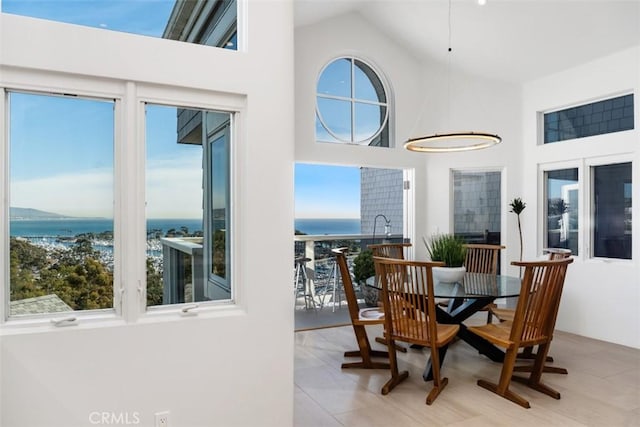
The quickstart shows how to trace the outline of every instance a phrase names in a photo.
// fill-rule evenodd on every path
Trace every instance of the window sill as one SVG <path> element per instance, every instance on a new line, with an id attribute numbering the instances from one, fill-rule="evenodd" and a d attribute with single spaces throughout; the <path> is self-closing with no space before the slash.
<path id="1" fill-rule="evenodd" d="M 56 331 L 128 326 L 136 324 L 147 324 L 179 321 L 187 318 L 200 319 L 226 318 L 233 316 L 243 316 L 247 314 L 246 310 L 237 304 L 231 303 L 203 303 L 196 307 L 190 307 L 194 304 L 186 304 L 152 307 L 146 313 L 142 313 L 136 321 L 128 322 L 111 310 L 107 312 L 89 312 L 50 314 L 25 318 L 11 318 L 0 325 L 0 336 L 7 336 L 24 334 L 45 333 Z M 57 324 L 53 322 L 63 320 L 67 318 L 75 318 L 72 322 L 62 322 Z"/>
<path id="2" fill-rule="evenodd" d="M 127 325 L 123 318 L 117 315 L 113 311 L 109 310 L 109 312 L 96 312 L 92 313 L 84 312 L 70 314 L 66 313 L 42 315 L 37 317 L 23 318 L 10 318 L 0 325 L 0 336 L 5 336 L 67 330 L 88 329 L 107 327 L 122 326 Z M 76 318 L 71 322 L 63 322 L 56 324 L 53 321 L 66 319 L 64 318 Z"/>
<path id="3" fill-rule="evenodd" d="M 234 316 L 243 316 L 247 314 L 246 310 L 241 306 L 232 302 L 214 303 L 216 302 L 205 302 L 207 303 L 185 304 L 181 304 L 161 306 L 148 307 L 146 313 L 142 313 L 137 323 L 151 323 L 175 321 L 179 319 L 192 318 L 206 319 L 219 318 Z"/>

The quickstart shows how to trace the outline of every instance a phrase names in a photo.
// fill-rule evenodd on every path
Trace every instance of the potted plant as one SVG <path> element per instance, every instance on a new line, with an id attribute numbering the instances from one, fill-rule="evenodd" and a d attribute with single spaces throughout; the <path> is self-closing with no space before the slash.
<path id="1" fill-rule="evenodd" d="M 375 276 L 375 268 L 373 258 L 373 254 L 371 250 L 367 249 L 361 251 L 355 258 L 353 264 L 354 278 L 355 282 L 359 284 L 365 303 L 369 307 L 373 307 L 377 306 L 379 296 L 377 290 L 371 287 L 365 286 L 365 281 L 370 277 Z"/>
<path id="2" fill-rule="evenodd" d="M 435 267 L 433 270 L 434 278 L 439 281 L 445 283 L 452 283 L 461 281 L 466 271 L 464 265 L 466 254 L 466 248 L 463 240 L 451 234 L 438 234 L 433 236 L 428 240 L 423 238 L 429 256 L 432 261 L 440 261 L 445 263 L 445 267 Z"/>

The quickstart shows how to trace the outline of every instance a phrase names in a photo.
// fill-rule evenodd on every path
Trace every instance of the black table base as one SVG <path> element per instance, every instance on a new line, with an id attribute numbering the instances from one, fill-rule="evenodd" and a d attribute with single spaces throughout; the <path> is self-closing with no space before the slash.
<path id="1" fill-rule="evenodd" d="M 437 322 L 445 324 L 458 324 L 460 327 L 457 337 L 464 341 L 495 362 L 503 362 L 504 358 L 504 352 L 500 349 L 481 337 L 469 331 L 463 321 L 480 310 L 487 305 L 493 302 L 495 298 L 491 297 L 482 297 L 478 298 L 451 298 L 446 311 L 439 306 L 436 307 L 437 313 Z M 423 376 L 424 381 L 429 381 L 433 379 L 431 361 L 429 358 Z M 442 367 L 446 354 L 448 345 L 439 349 L 440 366 Z"/>

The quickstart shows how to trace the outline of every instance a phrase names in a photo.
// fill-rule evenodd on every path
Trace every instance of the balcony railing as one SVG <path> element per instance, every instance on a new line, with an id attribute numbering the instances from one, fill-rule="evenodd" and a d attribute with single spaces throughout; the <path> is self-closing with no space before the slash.
<path id="1" fill-rule="evenodd" d="M 311 260 L 308 265 L 312 268 L 315 263 L 321 262 L 327 259 L 332 259 L 331 250 L 335 248 L 344 247 L 348 247 L 351 253 L 358 253 L 369 245 L 374 243 L 373 235 L 354 234 L 354 235 L 294 235 L 295 253 L 295 257 L 305 257 Z M 383 240 L 390 242 L 404 242 L 403 235 L 396 234 L 389 237 L 382 235 L 375 235 L 375 242 L 380 244 Z"/>
<path id="2" fill-rule="evenodd" d="M 328 301 L 327 292 L 331 292 L 334 284 L 340 282 L 339 273 L 334 267 L 336 262 L 330 251 L 335 248 L 346 247 L 350 248 L 347 260 L 351 271 L 353 259 L 370 244 L 374 242 L 373 235 L 354 234 L 356 235 L 294 235 L 294 259 L 302 257 L 309 259 L 306 264 L 307 275 L 310 282 L 309 287 L 314 297 L 318 299 L 321 305 Z M 399 242 L 406 241 L 401 234 L 388 236 L 375 234 L 375 243 L 388 242 Z"/>
<path id="3" fill-rule="evenodd" d="M 204 299 L 204 289 L 203 250 L 201 237 L 191 238 L 161 238 L 164 262 L 163 279 L 164 286 L 163 299 L 163 304 L 169 304 L 199 301 Z M 303 257 L 310 260 L 305 264 L 311 290 L 326 291 L 337 272 L 334 268 L 334 258 L 331 253 L 332 248 L 349 247 L 348 259 L 350 266 L 354 258 L 368 245 L 374 242 L 373 235 L 356 234 L 356 235 L 294 235 L 295 258 Z M 387 237 L 383 235 L 376 235 L 375 242 L 379 244 L 383 241 L 394 242 L 401 242 L 405 239 L 400 234 Z"/>
<path id="4" fill-rule="evenodd" d="M 184 237 L 180 238 L 161 238 L 163 257 L 163 304 L 171 304 L 200 301 L 204 300 L 204 278 L 202 237 Z"/>

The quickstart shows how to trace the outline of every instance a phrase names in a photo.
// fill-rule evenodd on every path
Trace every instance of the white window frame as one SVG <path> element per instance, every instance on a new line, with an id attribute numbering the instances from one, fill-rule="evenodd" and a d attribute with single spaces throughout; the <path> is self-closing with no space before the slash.
<path id="1" fill-rule="evenodd" d="M 497 166 L 495 167 L 486 167 L 474 168 L 468 167 L 451 168 L 449 171 L 449 214 L 450 212 L 449 223 L 451 224 L 450 231 L 452 234 L 454 231 L 454 212 L 455 208 L 454 191 L 454 187 L 455 183 L 454 178 L 454 173 L 475 173 L 500 172 L 500 183 L 501 189 L 500 193 L 501 205 L 500 231 L 501 235 L 501 241 L 504 239 L 506 230 L 505 226 L 507 209 L 504 207 L 507 206 L 506 190 L 506 168 L 502 166 Z"/>
<path id="2" fill-rule="evenodd" d="M 538 220 L 537 247 L 537 254 L 541 256 L 546 243 L 546 203 L 547 198 L 545 180 L 545 172 L 563 169 L 578 168 L 578 174 L 579 208 L 578 253 L 573 257 L 587 262 L 608 263 L 619 263 L 628 264 L 633 262 L 636 250 L 632 244 L 632 255 L 631 259 L 610 258 L 593 256 L 593 233 L 594 229 L 593 212 L 593 177 L 591 171 L 593 166 L 602 166 L 623 163 L 632 163 L 632 177 L 635 167 L 633 163 L 633 155 L 629 154 L 607 156 L 587 157 L 577 160 L 558 162 L 542 163 L 538 165 L 538 198 L 537 202 L 538 210 L 537 214 Z M 632 243 L 636 239 L 633 236 L 637 231 L 632 229 Z"/>
<path id="3" fill-rule="evenodd" d="M 210 94 L 179 88 L 158 87 L 146 84 L 137 84 L 137 94 L 136 101 L 139 117 L 144 117 L 145 104 L 161 105 L 180 108 L 222 112 L 228 112 L 230 116 L 230 134 L 229 173 L 230 206 L 239 206 L 241 177 L 236 166 L 245 155 L 242 145 L 241 129 L 243 128 L 247 108 L 245 96 L 218 93 Z M 144 293 L 131 310 L 133 317 L 138 318 L 142 313 L 150 319 L 166 315 L 191 315 L 209 311 L 237 309 L 244 310 L 243 289 L 239 286 L 242 282 L 240 269 L 237 262 L 239 258 L 239 243 L 242 239 L 242 235 L 235 225 L 239 223 L 239 214 L 236 209 L 232 209 L 230 220 L 233 231 L 230 241 L 229 254 L 230 258 L 231 296 L 230 300 L 224 300 L 151 306 L 146 306 L 146 252 L 143 246 L 135 255 L 140 258 L 137 263 L 141 270 L 138 275 Z M 144 144 L 140 144 L 142 152 L 138 159 L 136 170 L 136 182 L 139 182 L 142 194 L 145 194 L 146 166 L 145 162 L 146 158 Z M 145 141 L 146 125 L 145 120 L 137 120 L 138 141 Z M 146 237 L 146 216 L 143 205 L 140 222 L 141 232 Z M 147 200 L 145 195 L 141 200 Z"/>
<path id="4" fill-rule="evenodd" d="M 568 169 L 578 169 L 578 202 L 579 216 L 578 239 L 578 254 L 573 254 L 574 257 L 583 258 L 586 249 L 584 243 L 584 230 L 587 223 L 585 218 L 584 181 L 584 171 L 583 162 L 578 160 L 568 161 L 547 163 L 538 165 L 538 210 L 537 215 L 539 219 L 539 231 L 537 238 L 537 249 L 536 254 L 543 257 L 543 250 L 548 246 L 547 237 L 548 233 L 547 226 L 547 211 L 548 197 L 545 176 L 546 172 Z"/>
<path id="5" fill-rule="evenodd" d="M 454 212 L 455 208 L 454 191 L 454 172 L 475 173 L 496 172 L 500 172 L 500 204 L 501 208 L 500 221 L 500 236 L 501 244 L 504 244 L 506 236 L 506 227 L 508 210 L 506 207 L 508 203 L 507 198 L 506 185 L 507 171 L 505 166 L 498 166 L 492 167 L 489 166 L 477 168 L 468 167 L 452 168 L 449 171 L 449 215 L 450 233 L 454 234 Z M 507 267 L 506 251 L 500 251 L 500 264 L 504 272 Z"/>
<path id="6" fill-rule="evenodd" d="M 389 134 L 389 146 L 380 148 L 394 148 L 392 128 L 391 126 L 392 108 L 391 93 L 389 86 L 383 73 L 369 61 L 360 57 L 353 55 L 340 55 L 329 60 L 321 69 L 316 79 L 315 88 L 315 116 L 329 135 L 338 141 L 320 141 L 314 136 L 316 142 L 367 146 L 387 127 Z M 336 135 L 324 121 L 320 112 L 318 101 L 318 97 L 328 99 L 349 102 L 351 114 L 351 136 L 350 140 L 346 140 Z M 335 62 L 342 59 L 350 60 L 351 93 L 349 97 L 345 97 L 336 95 L 320 95 L 318 91 L 318 86 L 320 79 L 328 67 Z M 385 117 L 379 129 L 370 137 L 360 141 L 354 140 L 354 133 L 356 128 L 355 117 L 355 104 L 357 103 L 380 106 L 385 106 Z M 355 97 L 355 61 L 361 62 L 370 68 L 375 74 L 380 81 L 386 98 L 386 103 L 370 101 L 370 100 L 359 99 Z"/>
<path id="7" fill-rule="evenodd" d="M 590 260 L 609 263 L 623 263 L 628 264 L 634 262 L 634 254 L 637 250 L 633 244 L 634 238 L 634 234 L 638 232 L 633 227 L 632 222 L 632 233 L 631 237 L 632 243 L 632 252 L 631 259 L 612 258 L 604 257 L 594 257 L 593 252 L 594 226 L 593 216 L 594 210 L 594 177 L 591 172 L 593 167 L 611 165 L 623 163 L 631 163 L 632 173 L 632 181 L 633 179 L 635 166 L 633 156 L 629 155 L 611 155 L 613 156 L 587 158 L 584 162 L 585 176 L 584 182 L 587 189 L 585 192 L 586 197 L 585 210 L 589 219 L 589 234 L 585 238 L 588 251 L 586 254 Z M 632 208 L 632 218 L 634 217 Z"/>
<path id="8" fill-rule="evenodd" d="M 183 311 L 189 304 L 174 304 L 146 310 L 146 216 L 144 203 L 145 197 L 145 123 L 144 105 L 147 103 L 232 113 L 229 179 L 232 191 L 230 205 L 239 206 L 241 202 L 242 177 L 236 166 L 248 156 L 242 144 L 248 107 L 245 95 L 232 94 L 93 77 L 78 79 L 70 75 L 28 70 L 6 70 L 4 77 L 11 85 L 0 86 L 0 93 L 3 97 L 0 107 L 0 129 L 5 130 L 0 137 L 0 153 L 3 159 L 0 174 L 0 200 L 8 201 L 9 187 L 9 150 L 6 91 L 27 92 L 42 94 L 61 93 L 96 99 L 114 100 L 114 309 L 88 310 L 73 312 L 74 321 L 66 322 L 62 325 L 119 325 L 141 321 L 155 321 L 161 316 L 172 318 L 199 315 L 206 317 L 246 313 L 241 269 L 238 265 L 240 243 L 245 238 L 241 230 L 236 228 L 231 239 L 230 258 L 232 300 L 201 302 L 195 310 Z M 0 267 L 3 290 L 0 294 L 0 329 L 37 330 L 56 328 L 51 321 L 65 316 L 55 313 L 16 318 L 8 318 L 9 296 L 9 250 L 8 205 L 0 208 Z M 238 224 L 239 213 L 233 209 L 231 223 Z"/>
<path id="9" fill-rule="evenodd" d="M 636 107 L 636 95 L 634 91 L 620 91 L 601 96 L 585 99 L 553 108 L 542 110 L 537 113 L 537 137 L 536 146 L 546 146 L 559 143 L 602 137 L 622 132 L 633 132 L 637 125 L 637 121 L 634 121 L 634 129 L 622 131 L 611 132 L 569 139 L 561 140 L 550 143 L 544 143 L 544 136 L 545 129 L 544 124 L 544 115 L 551 113 L 582 106 L 628 95 L 634 95 L 634 110 Z"/>
<path id="10" fill-rule="evenodd" d="M 211 184 L 211 176 L 205 177 L 204 193 L 206 196 L 203 201 L 205 207 L 203 219 L 204 223 L 203 225 L 205 240 L 204 257 L 206 270 L 204 274 L 205 287 L 209 290 L 218 287 L 231 290 L 231 301 L 233 298 L 232 284 L 234 279 L 230 276 L 231 270 L 227 271 L 224 277 L 214 274 L 211 270 L 213 264 L 210 260 L 213 258 L 214 250 L 213 251 L 214 240 L 212 236 L 213 213 L 211 193 L 213 190 Z M 206 144 L 207 148 L 203 150 L 204 163 L 208 166 L 204 169 L 213 171 L 212 162 L 212 144 L 220 138 L 223 138 L 228 147 L 228 154 L 232 149 L 233 142 L 231 133 L 231 129 L 233 121 L 233 114 L 229 114 L 229 125 L 224 124 L 211 130 L 205 127 L 203 138 L 203 145 Z M 230 176 L 228 176 L 229 184 L 225 190 L 225 199 L 228 204 L 228 208 L 225 214 L 226 227 L 231 231 L 230 237 L 227 242 L 225 237 L 225 263 L 230 262 L 231 246 L 234 243 L 232 237 L 235 230 L 235 224 L 230 221 L 233 215 L 234 208 L 230 201 L 233 194 L 234 190 L 230 184 Z M 230 172 L 230 159 L 227 158 L 227 168 Z M 208 290 L 205 295 L 209 294 Z"/>
<path id="11" fill-rule="evenodd" d="M 9 149 L 10 145 L 8 116 L 11 112 L 8 103 L 8 93 L 21 93 L 45 96 L 69 95 L 82 99 L 89 99 L 108 102 L 113 102 L 114 108 L 113 149 L 114 155 L 113 178 L 114 215 L 113 219 L 114 235 L 113 247 L 114 253 L 113 290 L 113 304 L 112 308 L 75 311 L 71 313 L 42 313 L 10 317 L 9 309 L 10 303 L 10 266 L 7 262 L 10 254 L 9 206 L 0 208 L 0 240 L 2 247 L 0 259 L 0 269 L 3 273 L 0 278 L 3 289 L 0 298 L 0 326 L 4 323 L 13 323 L 22 327 L 40 323 L 61 321 L 58 326 L 73 325 L 80 317 L 92 321 L 100 319 L 113 319 L 122 315 L 124 289 L 122 279 L 121 263 L 117 260 L 122 257 L 121 253 L 121 218 L 117 212 L 117 206 L 121 203 L 117 189 L 118 173 L 122 168 L 117 153 L 121 150 L 122 139 L 117 137 L 121 130 L 122 102 L 122 94 L 115 94 L 110 95 L 103 93 L 89 92 L 81 90 L 46 91 L 28 86 L 16 85 L 0 87 L 0 95 L 3 99 L 2 103 L 0 126 L 4 131 L 0 138 L 1 151 L 4 161 L 2 165 L 3 170 L 0 176 L 0 200 L 10 201 L 10 178 Z"/>

